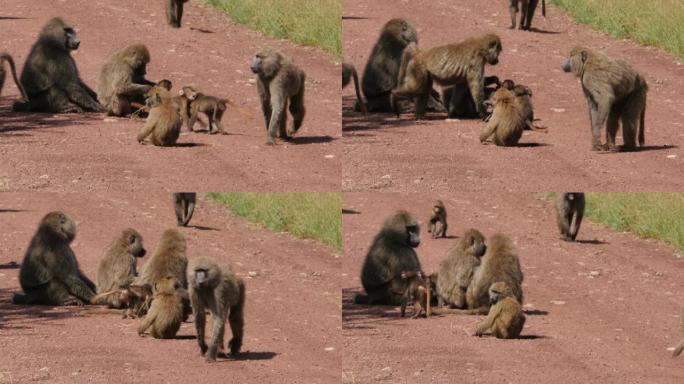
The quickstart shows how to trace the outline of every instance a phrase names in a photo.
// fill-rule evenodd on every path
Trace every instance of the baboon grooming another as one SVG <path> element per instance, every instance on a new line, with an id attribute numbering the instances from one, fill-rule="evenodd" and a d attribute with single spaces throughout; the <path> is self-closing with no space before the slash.
<path id="1" fill-rule="evenodd" d="M 182 193 L 174 193 L 172 194 L 177 221 L 177 226 L 187 226 L 189 222 L 192 217 L 194 211 L 196 200 L 196 193 L 192 192 L 186 192 Z"/>
<path id="2" fill-rule="evenodd" d="M 386 220 L 381 230 L 375 237 L 366 257 L 361 273 L 361 281 L 366 294 L 357 294 L 354 301 L 358 304 L 378 304 L 397 305 L 401 304 L 402 296 L 408 285 L 406 280 L 401 277 L 401 273 L 405 271 L 420 271 L 421 267 L 415 249 L 420 243 L 420 229 L 418 223 L 408 212 L 400 210 Z"/>
<path id="3" fill-rule="evenodd" d="M 182 123 L 179 111 L 179 106 L 173 101 L 169 92 L 164 88 L 154 86 L 146 95 L 146 103 L 150 110 L 144 126 L 143 127 L 137 137 L 138 142 L 143 143 L 148 136 L 152 144 L 156 146 L 174 146 L 179 136 Z"/>
<path id="4" fill-rule="evenodd" d="M 498 146 L 515 146 L 521 138 L 523 131 L 527 126 L 527 120 L 523 113 L 522 105 L 516 102 L 516 98 L 512 92 L 503 87 L 496 91 L 492 97 L 492 102 L 494 106 L 493 112 L 485 130 L 480 136 L 480 143 L 485 144 L 492 135 L 494 143 Z"/>
<path id="5" fill-rule="evenodd" d="M 367 108 L 362 96 L 361 96 L 357 71 L 353 65 L 348 63 L 342 63 L 342 88 L 346 87 L 350 82 L 353 78 L 355 91 L 356 93 L 357 101 L 364 115 L 367 114 Z"/>
<path id="6" fill-rule="evenodd" d="M 452 308 L 457 308 L 462 309 L 466 308 L 466 293 L 471 281 L 476 268 L 480 266 L 480 260 L 485 253 L 487 249 L 484 236 L 478 231 L 474 229 L 469 229 L 464 233 L 463 237 L 459 240 L 454 248 L 450 249 L 444 260 L 440 263 L 436 288 L 438 300 L 440 306 L 445 304 Z"/>
<path id="7" fill-rule="evenodd" d="M 431 277 L 426 275 L 420 271 L 403 271 L 400 276 L 407 281 L 407 286 L 402 295 L 401 310 L 401 317 L 405 317 L 405 310 L 408 303 L 412 302 L 414 306 L 414 312 L 412 318 L 416 318 L 423 314 L 428 318 L 431 314 L 431 302 L 432 286 Z"/>
<path id="8" fill-rule="evenodd" d="M 13 304 L 73 305 L 88 302 L 95 294 L 95 284 L 82 273 L 74 253 L 70 246 L 76 234 L 76 229 L 74 221 L 64 213 L 56 211 L 49 213 L 42 218 L 37 231 L 31 240 L 20 269 L 19 278 L 24 294 L 15 293 L 13 297 Z"/>
<path id="9" fill-rule="evenodd" d="M 481 337 L 484 333 L 489 332 L 497 338 L 505 339 L 518 338 L 523 328 L 526 319 L 523 313 L 521 304 L 517 301 L 512 292 L 505 282 L 496 282 L 489 287 L 489 302 L 491 306 L 487 317 L 477 328 L 475 332 L 475 336 Z"/>
<path id="10" fill-rule="evenodd" d="M 518 5 L 520 2 L 520 23 L 518 28 L 522 30 L 530 30 L 533 17 L 539 0 L 509 0 L 509 7 L 511 18 L 511 25 L 510 29 L 515 29 L 516 25 L 516 14 L 518 11 Z M 545 0 L 542 0 L 542 16 L 545 17 L 546 11 Z"/>
<path id="11" fill-rule="evenodd" d="M 440 200 L 438 200 L 434 203 L 429 220 L 428 229 L 428 233 L 432 233 L 432 238 L 442 237 L 446 237 L 447 223 L 447 214 L 446 209 L 444 203 Z M 439 223 L 439 226 L 436 224 Z"/>
<path id="12" fill-rule="evenodd" d="M 676 357 L 680 355 L 684 349 L 684 305 L 681 310 L 680 323 L 680 331 L 683 337 L 683 338 L 679 343 L 673 352 L 673 357 Z"/>
<path id="13" fill-rule="evenodd" d="M 213 258 L 201 257 L 192 260 L 189 265 L 187 276 L 192 307 L 195 314 L 195 323 L 197 334 L 197 338 L 202 355 L 206 355 L 207 361 L 215 361 L 219 350 L 223 344 L 225 324 L 227 316 L 233 336 L 228 345 L 231 355 L 236 355 L 240 351 L 243 339 L 245 292 L 244 280 L 236 277 L 229 265 L 219 265 Z M 211 313 L 213 326 L 211 340 L 208 347 L 205 341 L 206 308 Z"/>
<path id="14" fill-rule="evenodd" d="M 81 81 L 75 62 L 70 52 L 79 48 L 80 42 L 73 28 L 60 18 L 52 18 L 43 28 L 37 40 L 33 45 L 23 68 L 21 76 L 21 82 L 28 95 L 28 102 L 15 102 L 12 108 L 16 111 L 28 111 L 58 113 L 80 113 L 86 111 L 93 111 L 100 112 L 105 110 L 98 102 L 96 93 Z"/>
<path id="15" fill-rule="evenodd" d="M 256 54 L 251 65 L 251 71 L 256 74 L 258 94 L 261 102 L 267 130 L 267 144 L 273 145 L 277 133 L 281 139 L 287 140 L 300 129 L 305 115 L 304 94 L 306 76 L 304 71 L 300 69 L 289 60 L 285 59 L 281 54 L 269 48 L 262 48 Z M 286 129 L 288 101 L 289 98 L 289 110 L 293 120 L 292 128 L 288 131 Z"/>
<path id="16" fill-rule="evenodd" d="M 138 329 L 138 335 L 143 336 L 146 330 L 151 327 L 150 333 L 154 338 L 161 339 L 169 339 L 174 337 L 177 333 L 181 325 L 183 318 L 183 309 L 181 299 L 181 284 L 174 276 L 168 276 L 157 281 L 154 286 L 154 296 L 150 307 L 144 319 Z"/>
<path id="17" fill-rule="evenodd" d="M 167 20 L 169 25 L 175 28 L 181 28 L 181 22 L 183 10 L 184 3 L 189 0 L 166 0 L 167 3 L 166 8 Z"/>
<path id="18" fill-rule="evenodd" d="M 16 85 L 19 90 L 24 101 L 28 101 L 28 97 L 26 92 L 23 86 L 17 77 L 15 64 L 13 58 L 9 53 L 5 52 L 0 52 L 0 94 L 1 96 L 6 75 L 6 71 L 4 67 L 4 62 L 8 62 L 10 71 Z"/>
<path id="19" fill-rule="evenodd" d="M 575 241 L 577 235 L 582 221 L 585 207 L 585 197 L 584 193 L 575 193 L 559 193 L 555 202 L 557 222 L 562 239 L 566 241 Z M 573 222 L 573 216 L 574 218 L 574 225 L 570 226 Z"/>
<path id="20" fill-rule="evenodd" d="M 618 120 L 622 120 L 623 145 L 621 150 L 632 150 L 636 148 L 637 132 L 638 126 L 638 144 L 644 147 L 645 113 L 648 87 L 644 78 L 628 64 L 621 60 L 614 60 L 604 54 L 585 47 L 578 46 L 572 49 L 569 58 L 563 63 L 562 68 L 565 72 L 571 72 L 580 78 L 583 90 L 589 107 L 592 131 L 592 150 L 609 150 L 614 151 L 618 149 L 615 144 L 615 138 L 618 128 Z M 602 144 L 600 138 L 600 131 L 606 125 L 606 145 Z"/>
<path id="21" fill-rule="evenodd" d="M 146 46 L 142 44 L 133 44 L 115 52 L 108 58 L 99 76 L 97 91 L 98 99 L 107 110 L 108 115 L 123 116 L 130 114 L 133 110 L 131 104 L 135 103 L 141 106 L 145 101 L 145 95 L 155 83 L 145 79 L 146 67 L 150 60 L 150 55 Z"/>
<path id="22" fill-rule="evenodd" d="M 97 293 L 100 294 L 114 290 L 122 290 L 128 288 L 133 282 L 137 276 L 137 258 L 143 257 L 146 253 L 141 236 L 136 230 L 129 228 L 121 233 L 108 247 L 105 251 L 103 259 L 99 263 L 97 271 Z M 111 295 L 98 302 L 98 304 L 106 304 L 112 308 L 122 308 L 123 304 L 120 300 L 119 295 Z"/>

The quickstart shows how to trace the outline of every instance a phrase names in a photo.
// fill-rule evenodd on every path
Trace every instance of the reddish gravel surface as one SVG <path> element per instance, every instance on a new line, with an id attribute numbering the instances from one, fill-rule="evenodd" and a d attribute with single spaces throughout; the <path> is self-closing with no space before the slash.
<path id="1" fill-rule="evenodd" d="M 367 118 L 353 111 L 353 86 L 343 90 L 343 132 L 344 138 L 343 189 L 347 191 L 377 190 L 410 192 L 497 189 L 520 191 L 583 189 L 614 191 L 680 190 L 684 184 L 682 177 L 684 137 L 684 100 L 679 96 L 684 80 L 684 67 L 673 55 L 654 48 L 640 46 L 630 41 L 618 41 L 574 22 L 556 7 L 548 6 L 546 21 L 538 14 L 532 25 L 545 32 L 509 31 L 510 18 L 504 1 L 440 0 L 380 1 L 344 0 L 343 23 L 344 57 L 361 71 L 383 24 L 392 17 L 405 17 L 418 29 L 420 46 L 429 47 L 459 41 L 473 35 L 491 31 L 501 35 L 503 50 L 498 66 L 486 68 L 486 72 L 530 86 L 534 93 L 535 114 L 549 129 L 549 133 L 525 133 L 518 148 L 503 148 L 480 145 L 478 138 L 485 124 L 477 120 L 445 120 L 443 115 L 432 114 L 432 119 L 415 123 L 412 114 L 403 114 L 400 120 L 389 114 L 376 114 Z M 589 151 L 591 139 L 587 107 L 578 79 L 559 68 L 573 45 L 588 45 L 629 61 L 646 77 L 650 88 L 646 118 L 646 150 L 636 153 L 597 153 Z"/>
<path id="2" fill-rule="evenodd" d="M 169 195 L 128 196 L 56 194 L 17 194 L 5 193 L 0 209 L 0 383 L 44 382 L 49 383 L 189 383 L 212 382 L 261 383 L 330 383 L 340 380 L 340 321 L 339 254 L 315 241 L 296 239 L 286 234 L 275 234 L 235 216 L 221 206 L 210 201 L 200 200 L 190 227 L 181 229 L 187 240 L 189 258 L 206 255 L 231 264 L 238 275 L 245 278 L 247 289 L 245 340 L 241 360 L 220 359 L 215 364 L 206 363 L 199 353 L 192 318 L 181 326 L 177 340 L 158 340 L 137 336 L 138 320 L 122 319 L 120 312 L 93 306 L 56 308 L 36 306 L 24 307 L 10 304 L 12 293 L 18 291 L 18 265 L 40 219 L 48 210 L 63 209 L 77 221 L 78 233 L 72 246 L 86 275 L 95 278 L 96 268 L 104 249 L 123 228 L 130 226 L 139 229 L 150 255 L 164 229 L 176 226 Z M 249 277 L 248 272 L 256 272 L 256 277 Z M 230 336 L 229 328 L 226 332 L 226 342 Z"/>
<path id="3" fill-rule="evenodd" d="M 358 276 L 366 251 L 385 218 L 397 209 L 408 209 L 424 221 L 435 196 L 418 195 L 346 193 L 343 208 L 357 213 L 343 215 L 345 258 L 342 269 L 344 353 L 342 359 L 343 375 L 349 383 L 387 382 L 482 383 L 679 383 L 684 380 L 684 366 L 681 359 L 671 359 L 671 349 L 679 339 L 679 308 L 684 302 L 684 261 L 674 248 L 657 241 L 640 239 L 628 233 L 616 233 L 600 225 L 585 221 L 575 244 L 559 241 L 552 204 L 536 196 L 524 194 L 497 194 L 487 197 L 474 193 L 468 193 L 444 200 L 449 214 L 449 238 L 433 240 L 423 231 L 422 242 L 417 251 L 425 272 L 434 271 L 449 249 L 468 227 L 479 228 L 487 238 L 499 231 L 509 235 L 516 243 L 524 274 L 525 307 L 528 312 L 522 340 L 502 340 L 470 336 L 482 316 L 440 315 L 426 319 L 401 318 L 398 308 L 386 306 L 359 306 L 353 304 L 353 295 L 362 290 Z"/>
<path id="4" fill-rule="evenodd" d="M 107 57 L 115 50 L 134 42 L 144 42 L 151 51 L 152 60 L 147 70 L 151 80 L 167 78 L 173 81 L 175 88 L 192 84 L 208 94 L 231 98 L 253 114 L 253 120 L 229 109 L 223 120 L 229 136 L 183 133 L 176 148 L 163 148 L 139 145 L 134 139 L 144 120 L 123 118 L 107 118 L 102 114 L 60 115 L 11 113 L 11 104 L 19 95 L 13 83 L 7 86 L 0 101 L 0 143 L 4 157 L 0 169 L 0 190 L 80 191 L 105 190 L 125 192 L 147 190 L 184 190 L 190 189 L 271 191 L 286 190 L 326 191 L 340 190 L 340 86 L 339 67 L 329 55 L 317 49 L 297 46 L 286 41 L 276 41 L 232 22 L 227 16 L 195 0 L 186 5 L 181 29 L 173 30 L 167 26 L 162 1 L 121 0 L 114 2 L 107 0 L 3 0 L 0 18 L 0 34 L 3 38 L 2 50 L 10 52 L 21 67 L 41 27 L 51 17 L 62 16 L 76 27 L 82 43 L 74 57 L 85 82 L 95 89 L 98 74 Z M 266 137 L 262 115 L 249 67 L 252 55 L 263 44 L 280 50 L 307 71 L 307 116 L 294 144 L 282 144 L 273 148 L 265 145 Z M 302 173 L 301 164 L 308 164 Z"/>

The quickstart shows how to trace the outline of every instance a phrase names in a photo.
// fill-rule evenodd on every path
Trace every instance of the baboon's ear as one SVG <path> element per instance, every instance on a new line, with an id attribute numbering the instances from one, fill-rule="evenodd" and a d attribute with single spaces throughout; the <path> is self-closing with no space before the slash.
<path id="1" fill-rule="evenodd" d="M 581 58 L 583 63 L 585 63 L 587 59 L 587 57 L 588 55 L 586 50 L 582 50 L 581 53 Z"/>

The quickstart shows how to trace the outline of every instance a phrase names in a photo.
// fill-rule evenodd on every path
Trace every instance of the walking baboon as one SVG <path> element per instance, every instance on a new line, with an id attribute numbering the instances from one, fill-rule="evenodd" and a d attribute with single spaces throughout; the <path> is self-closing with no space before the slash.
<path id="1" fill-rule="evenodd" d="M 5 52 L 0 52 L 0 94 L 1 96 L 6 75 L 6 71 L 4 67 L 4 62 L 7 62 L 13 79 L 24 101 L 28 101 L 28 97 L 26 92 L 23 86 L 17 77 L 15 64 L 13 58 L 9 53 Z"/>
<path id="2" fill-rule="evenodd" d="M 449 118 L 474 118 L 479 117 L 476 106 L 469 88 L 467 84 L 460 85 L 445 88 L 442 93 L 442 98 L 448 114 Z M 484 78 L 484 99 L 489 100 L 490 96 L 501 86 L 500 79 L 496 76 L 488 76 Z"/>
<path id="3" fill-rule="evenodd" d="M 146 253 L 141 235 L 135 229 L 129 228 L 123 231 L 108 247 L 105 251 L 103 259 L 99 263 L 97 271 L 97 293 L 100 294 L 114 290 L 122 290 L 128 288 L 133 282 L 137 276 L 137 258 L 143 257 Z M 95 303 L 100 304 L 106 304 L 111 308 L 122 308 L 123 304 L 119 299 L 119 295 L 113 295 Z"/>
<path id="4" fill-rule="evenodd" d="M 681 310 L 680 321 L 680 331 L 683 337 L 673 352 L 673 357 L 676 357 L 680 355 L 684 349 L 684 305 Z"/>
<path id="5" fill-rule="evenodd" d="M 558 226 L 562 239 L 566 241 L 575 241 L 577 235 L 582 221 L 585 207 L 585 193 L 571 192 L 559 193 L 556 199 L 555 205 L 556 209 L 556 215 Z M 573 224 L 573 216 L 574 218 L 574 224 L 571 229 L 571 224 Z"/>
<path id="6" fill-rule="evenodd" d="M 192 192 L 180 192 L 178 193 L 174 193 L 172 194 L 177 221 L 177 226 L 187 226 L 192 217 L 194 211 L 196 200 L 196 193 Z"/>
<path id="7" fill-rule="evenodd" d="M 638 127 L 638 144 L 644 147 L 645 113 L 648 87 L 645 79 L 625 61 L 611 59 L 606 55 L 585 47 L 578 46 L 572 49 L 569 58 L 563 63 L 562 68 L 565 72 L 571 72 L 580 78 L 582 86 L 589 108 L 592 132 L 592 150 L 632 150 L 636 148 Z M 619 120 L 622 120 L 623 146 L 619 149 L 615 144 L 615 137 L 617 133 Z M 606 125 L 606 145 L 602 144 L 600 138 L 600 131 Z"/>
<path id="8" fill-rule="evenodd" d="M 15 293 L 13 297 L 13 304 L 71 305 L 75 304 L 80 305 L 88 302 L 95 294 L 95 284 L 81 272 L 74 251 L 69 247 L 76 234 L 75 222 L 63 212 L 55 211 L 49 213 L 43 217 L 30 243 L 21 265 L 19 276 L 20 284 L 24 293 Z"/>
<path id="9" fill-rule="evenodd" d="M 346 87 L 350 82 L 353 79 L 355 91 L 356 92 L 357 102 L 360 107 L 363 114 L 367 114 L 367 110 L 366 105 L 361 95 L 357 71 L 353 65 L 348 63 L 342 63 L 342 88 Z"/>
<path id="10" fill-rule="evenodd" d="M 497 338 L 505 339 L 518 338 L 523 328 L 526 319 L 523 313 L 521 304 L 517 301 L 508 285 L 504 282 L 499 281 L 491 285 L 488 292 L 491 307 L 486 318 L 477 328 L 474 335 L 480 337 L 485 333 L 489 332 Z"/>
<path id="11" fill-rule="evenodd" d="M 493 142 L 498 146 L 516 146 L 522 135 L 523 131 L 527 126 L 527 120 L 523 113 L 521 104 L 517 103 L 515 97 L 512 92 L 504 88 L 501 88 L 492 95 L 492 101 L 494 108 L 490 119 L 485 130 L 480 136 L 480 142 L 484 144 L 493 136 Z"/>
<path id="12" fill-rule="evenodd" d="M 152 144 L 156 146 L 174 146 L 180 134 L 181 124 L 182 124 L 178 106 L 173 101 L 169 92 L 164 88 L 154 86 L 146 95 L 146 103 L 150 110 L 144 126 L 143 127 L 137 137 L 138 143 L 143 143 L 149 135 Z"/>
<path id="13" fill-rule="evenodd" d="M 431 214 L 428 221 L 428 233 L 432 233 L 432 238 L 442 237 L 446 237 L 446 232 L 448 227 L 447 222 L 447 214 L 446 209 L 444 204 L 441 200 L 437 200 L 432 207 Z M 436 224 L 439 223 L 439 226 Z"/>
<path id="14" fill-rule="evenodd" d="M 509 0 L 509 9 L 511 17 L 511 25 L 510 29 L 515 29 L 516 25 L 516 14 L 518 11 L 518 5 L 520 2 L 520 23 L 518 28 L 522 30 L 530 30 L 533 17 L 539 0 Z M 546 11 L 545 0 L 542 0 L 542 16 L 545 17 Z"/>
<path id="15" fill-rule="evenodd" d="M 221 99 L 198 92 L 194 88 L 189 86 L 185 86 L 179 91 L 179 95 L 187 100 L 188 110 L 189 116 L 187 122 L 188 129 L 192 132 L 194 125 L 198 118 L 199 112 L 203 113 L 207 116 L 209 133 L 211 134 L 220 133 L 225 134 L 221 121 L 223 114 L 227 108 L 227 104 L 233 104 L 227 99 Z M 183 110 L 183 106 L 181 104 L 181 114 Z M 214 123 L 216 126 L 216 131 L 214 128 Z"/>
<path id="16" fill-rule="evenodd" d="M 273 145 L 277 133 L 281 139 L 287 140 L 300 129 L 305 115 L 305 105 L 304 95 L 306 74 L 289 60 L 285 59 L 283 55 L 269 48 L 264 47 L 257 52 L 251 65 L 251 71 L 256 74 L 258 95 L 260 99 L 267 129 L 267 144 Z M 288 100 L 289 98 L 289 110 L 294 120 L 290 130 L 286 131 Z"/>
<path id="17" fill-rule="evenodd" d="M 104 108 L 97 102 L 97 94 L 80 80 L 76 64 L 70 52 L 79 48 L 80 42 L 73 28 L 60 18 L 53 18 L 43 27 L 37 40 L 33 45 L 23 68 L 21 76 L 21 82 L 27 92 L 28 102 L 15 102 L 12 108 L 16 111 L 27 111 L 57 113 L 80 113 L 86 111 L 103 112 Z"/>
<path id="18" fill-rule="evenodd" d="M 161 339 L 169 339 L 175 337 L 181 325 L 183 318 L 183 309 L 181 301 L 181 284 L 174 276 L 167 276 L 157 281 L 154 286 L 154 296 L 150 307 L 144 319 L 138 329 L 138 335 L 143 336 L 147 329 L 151 327 L 150 333 L 154 338 Z"/>
<path id="19" fill-rule="evenodd" d="M 366 294 L 357 294 L 354 301 L 358 304 L 378 304 L 397 305 L 401 304 L 402 294 L 406 290 L 407 281 L 400 276 L 403 271 L 420 271 L 421 267 L 415 249 L 420 243 L 420 230 L 418 222 L 408 212 L 400 210 L 387 219 L 384 223 L 382 228 L 375 237 L 366 257 L 361 273 L 361 281 Z"/>
<path id="20" fill-rule="evenodd" d="M 423 314 L 428 318 L 431 314 L 431 303 L 432 289 L 431 278 L 420 271 L 403 271 L 400 276 L 407 281 L 407 286 L 405 290 L 402 294 L 401 309 L 401 317 L 405 317 L 405 310 L 408 303 L 412 302 L 414 306 L 414 312 L 412 318 L 416 318 Z"/>
<path id="21" fill-rule="evenodd" d="M 166 8 L 167 20 L 169 25 L 175 28 L 181 28 L 181 22 L 183 11 L 184 3 L 189 0 L 166 0 L 167 4 L 166 3 Z"/>
<path id="22" fill-rule="evenodd" d="M 478 231 L 474 229 L 468 229 L 458 241 L 454 248 L 450 249 L 444 260 L 440 263 L 436 288 L 439 306 L 446 304 L 451 308 L 466 309 L 466 292 L 471 282 L 474 273 L 487 249 L 484 236 Z"/>
<path id="23" fill-rule="evenodd" d="M 107 115 L 124 116 L 133 112 L 132 104 L 140 106 L 145 103 L 145 95 L 155 83 L 146 79 L 146 67 L 150 60 L 150 55 L 146 46 L 142 44 L 133 44 L 115 52 L 108 58 L 99 75 L 97 90 L 98 101 L 107 109 Z"/>
<path id="24" fill-rule="evenodd" d="M 214 259 L 206 257 L 201 257 L 192 260 L 189 265 L 187 276 L 192 307 L 195 314 L 195 322 L 197 337 L 202 356 L 206 354 L 207 361 L 215 361 L 219 350 L 223 345 L 225 324 L 227 316 L 233 336 L 228 345 L 231 355 L 236 355 L 241 349 L 243 337 L 244 319 L 245 289 L 244 281 L 236 276 L 229 265 L 218 265 Z M 209 347 L 206 343 L 205 336 L 206 308 L 211 313 L 213 328 Z"/>

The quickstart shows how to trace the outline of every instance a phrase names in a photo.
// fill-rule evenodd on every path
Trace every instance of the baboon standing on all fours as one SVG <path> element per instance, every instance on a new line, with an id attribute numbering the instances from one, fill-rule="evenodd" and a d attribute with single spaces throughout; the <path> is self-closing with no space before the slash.
<path id="1" fill-rule="evenodd" d="M 174 276 L 167 276 L 157 281 L 154 286 L 154 294 L 152 303 L 144 319 L 138 329 L 138 333 L 141 337 L 151 326 L 150 334 L 155 338 L 160 339 L 169 339 L 174 337 L 177 333 L 183 320 L 183 311 L 181 290 L 182 288 L 180 283 Z"/>
<path id="2" fill-rule="evenodd" d="M 475 336 L 481 337 L 485 332 L 490 332 L 497 338 L 505 339 L 518 338 L 523 328 L 526 319 L 523 313 L 521 304 L 516 299 L 511 290 L 505 282 L 496 282 L 489 287 L 488 294 L 491 307 L 486 319 L 478 326 L 475 332 Z"/>
<path id="3" fill-rule="evenodd" d="M 37 40 L 33 45 L 23 68 L 21 76 L 21 83 L 25 88 L 29 98 L 28 102 L 14 102 L 13 111 L 29 111 L 55 113 L 78 113 L 88 111 L 100 112 L 105 110 L 97 101 L 97 94 L 81 80 L 74 60 L 70 54 L 72 50 L 78 49 L 80 42 L 73 28 L 60 18 L 53 18 L 43 27 Z"/>
<path id="4" fill-rule="evenodd" d="M 402 210 L 397 212 L 385 221 L 381 230 L 375 237 L 366 257 L 361 273 L 361 281 L 366 294 L 356 294 L 355 303 L 360 304 L 376 304 L 399 305 L 402 301 L 402 295 L 407 286 L 407 281 L 401 277 L 402 272 L 409 271 L 420 271 L 421 267 L 415 249 L 420 243 L 420 229 L 418 223 L 408 212 Z"/>
<path id="5" fill-rule="evenodd" d="M 177 193 L 172 194 L 174 205 L 177 221 L 177 226 L 187 226 L 192 217 L 194 211 L 196 200 L 196 193 L 192 192 L 181 192 Z"/>
<path id="6" fill-rule="evenodd" d="M 648 87 L 644 78 L 628 64 L 621 60 L 614 60 L 603 54 L 585 47 L 579 47 L 572 48 L 569 58 L 563 63 L 562 68 L 565 72 L 571 72 L 580 78 L 582 86 L 589 108 L 592 132 L 592 150 L 617 150 L 615 139 L 618 128 L 618 121 L 622 120 L 623 145 L 621 150 L 632 150 L 636 148 L 638 128 L 638 144 L 644 147 L 645 111 Z M 600 131 L 606 125 L 606 144 L 602 144 L 600 138 Z"/>
<path id="7" fill-rule="evenodd" d="M 142 242 L 142 237 L 135 229 L 129 228 L 121 233 L 108 247 L 105 251 L 103 259 L 99 263 L 97 271 L 97 293 L 100 294 L 114 290 L 120 290 L 128 288 L 133 282 L 137 276 L 137 259 L 142 257 L 147 253 Z M 107 305 L 112 308 L 122 308 L 124 304 L 120 299 L 120 295 L 111 295 L 106 297 L 98 303 Z"/>
<path id="8" fill-rule="evenodd" d="M 6 73 L 4 66 L 4 62 L 8 62 L 10 71 L 16 85 L 19 90 L 24 101 L 28 101 L 28 97 L 25 90 L 23 86 L 17 77 L 15 64 L 13 58 L 9 53 L 5 52 L 0 52 L 0 94 L 1 96 L 4 84 Z"/>
<path id="9" fill-rule="evenodd" d="M 444 204 L 441 200 L 437 200 L 432 207 L 431 214 L 428 221 L 428 233 L 432 233 L 432 238 L 442 237 L 446 237 L 446 232 L 448 227 L 447 222 L 447 214 L 446 209 Z"/>
<path id="10" fill-rule="evenodd" d="M 585 197 L 584 193 L 559 193 L 555 202 L 557 222 L 562 239 L 566 241 L 575 241 L 582 221 L 585 207 Z M 574 225 L 570 226 L 573 222 L 573 216 L 574 218 Z"/>
<path id="11" fill-rule="evenodd" d="M 167 20 L 169 25 L 175 28 L 181 28 L 181 19 L 182 19 L 184 3 L 189 0 L 166 0 L 166 8 Z"/>
<path id="12" fill-rule="evenodd" d="M 466 293 L 471 281 L 476 268 L 480 266 L 480 260 L 485 253 L 487 249 L 484 236 L 478 231 L 474 229 L 468 229 L 457 243 L 454 248 L 450 249 L 444 260 L 440 263 L 436 288 L 439 306 L 441 306 L 445 304 L 452 308 L 457 308 L 462 309 L 466 308 Z"/>
<path id="13" fill-rule="evenodd" d="M 342 63 L 342 88 L 346 87 L 350 82 L 353 79 L 358 104 L 360 105 L 361 110 L 364 115 L 367 114 L 367 110 L 366 105 L 362 96 L 361 96 L 359 83 L 357 71 L 353 65 L 348 63 Z"/>
<path id="14" fill-rule="evenodd" d="M 13 297 L 13 304 L 70 305 L 87 303 L 95 294 L 95 284 L 82 273 L 74 253 L 70 246 L 76 234 L 76 229 L 74 221 L 64 213 L 57 211 L 49 213 L 42 218 L 37 231 L 31 240 L 20 269 L 19 278 L 24 294 L 15 293 Z"/>
<path id="15" fill-rule="evenodd" d="M 518 6 L 520 2 L 520 23 L 518 28 L 522 30 L 531 30 L 531 23 L 539 0 L 509 0 L 509 7 L 511 18 L 511 25 L 510 29 L 515 29 L 516 25 L 516 14 L 518 11 Z M 545 0 L 542 0 L 542 16 L 545 17 L 546 11 Z"/>
<path id="16" fill-rule="evenodd" d="M 145 102 L 145 95 L 155 83 L 145 79 L 146 67 L 150 60 L 150 55 L 146 46 L 142 44 L 133 44 L 114 53 L 110 56 L 100 72 L 97 89 L 98 99 L 107 110 L 108 115 L 119 116 L 125 116 L 132 112 L 131 104 L 136 103 L 139 109 Z"/>
<path id="17" fill-rule="evenodd" d="M 304 93 L 306 76 L 304 71 L 300 69 L 289 60 L 285 59 L 281 54 L 269 48 L 262 48 L 256 53 L 250 68 L 257 78 L 257 90 L 261 102 L 267 130 L 267 144 L 273 145 L 277 134 L 282 140 L 287 140 L 300 129 L 305 115 L 305 106 Z M 293 119 L 292 127 L 288 132 L 286 128 L 288 101 L 289 99 L 289 110 Z"/>

